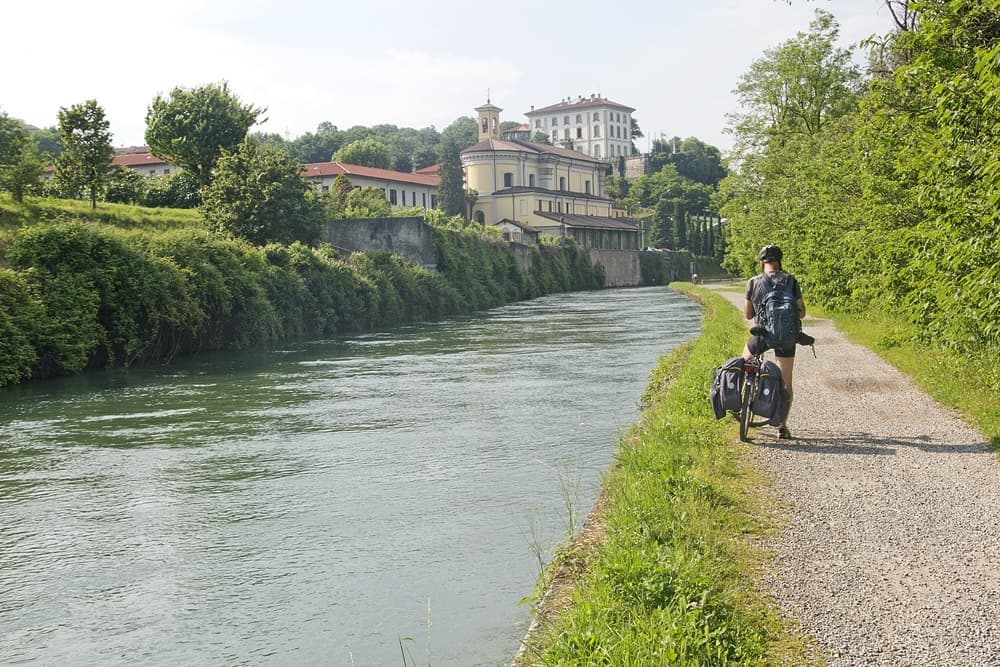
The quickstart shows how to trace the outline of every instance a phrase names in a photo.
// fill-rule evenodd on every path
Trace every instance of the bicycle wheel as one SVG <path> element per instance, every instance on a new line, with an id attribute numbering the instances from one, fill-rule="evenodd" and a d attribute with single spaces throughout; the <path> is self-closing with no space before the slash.
<path id="1" fill-rule="evenodd" d="M 744 442 L 749 442 L 749 431 L 753 417 L 752 406 L 753 399 L 757 390 L 758 377 L 756 373 L 748 375 L 744 382 L 740 413 L 739 417 L 740 429 L 740 439 Z"/>

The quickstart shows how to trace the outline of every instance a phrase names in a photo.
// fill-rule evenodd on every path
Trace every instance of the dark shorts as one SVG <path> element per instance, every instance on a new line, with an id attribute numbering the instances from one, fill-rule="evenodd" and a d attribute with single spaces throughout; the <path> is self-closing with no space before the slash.
<path id="1" fill-rule="evenodd" d="M 762 336 L 751 335 L 747 343 L 747 346 L 750 352 L 755 355 L 761 354 L 771 348 Z M 795 346 L 794 344 L 789 348 L 774 348 L 776 357 L 787 358 L 795 358 Z"/>

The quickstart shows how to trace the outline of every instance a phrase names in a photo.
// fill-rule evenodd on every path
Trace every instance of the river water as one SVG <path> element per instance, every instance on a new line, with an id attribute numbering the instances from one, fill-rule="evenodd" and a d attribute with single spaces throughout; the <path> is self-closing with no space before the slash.
<path id="1" fill-rule="evenodd" d="M 621 436 L 637 416 L 637 400 L 658 357 L 698 333 L 699 307 L 665 287 L 556 295 L 503 307 L 476 316 L 333 340 L 315 341 L 266 352 L 201 356 L 160 367 L 100 373 L 0 390 L 0 664 L 93 665 L 502 665 L 512 657 L 530 620 L 530 607 L 518 602 L 533 592 L 542 559 L 584 519 Z"/>

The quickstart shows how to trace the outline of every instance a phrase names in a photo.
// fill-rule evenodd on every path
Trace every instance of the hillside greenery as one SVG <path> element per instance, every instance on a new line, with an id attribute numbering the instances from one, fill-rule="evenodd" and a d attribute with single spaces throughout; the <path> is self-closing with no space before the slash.
<path id="1" fill-rule="evenodd" d="M 221 349 L 244 349 L 293 339 L 323 337 L 457 315 L 559 291 L 600 288 L 603 284 L 602 268 L 591 264 L 588 253 L 572 243 L 536 248 L 529 271 L 523 272 L 506 243 L 456 219 L 430 214 L 438 271 L 430 271 L 390 253 L 360 253 L 344 258 L 327 245 L 310 246 L 300 242 L 259 244 L 213 231 L 195 211 L 141 208 L 103 204 L 93 211 L 84 203 L 48 199 L 18 203 L 0 195 L 3 260 L 0 275 L 0 385 L 36 378 L 78 373 L 87 369 L 169 361 L 174 356 Z"/>

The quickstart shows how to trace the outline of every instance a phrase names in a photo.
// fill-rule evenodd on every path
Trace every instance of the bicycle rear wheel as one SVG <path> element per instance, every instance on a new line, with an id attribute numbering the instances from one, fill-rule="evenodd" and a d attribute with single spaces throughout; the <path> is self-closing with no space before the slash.
<path id="1" fill-rule="evenodd" d="M 756 373 L 751 373 L 745 378 L 739 418 L 740 428 L 740 439 L 744 442 L 750 442 L 749 431 L 753 417 L 752 406 L 753 399 L 756 394 L 758 381 L 758 377 Z"/>

